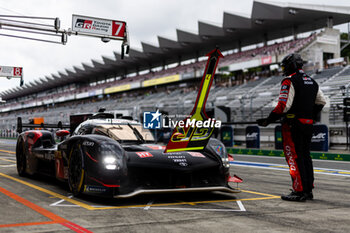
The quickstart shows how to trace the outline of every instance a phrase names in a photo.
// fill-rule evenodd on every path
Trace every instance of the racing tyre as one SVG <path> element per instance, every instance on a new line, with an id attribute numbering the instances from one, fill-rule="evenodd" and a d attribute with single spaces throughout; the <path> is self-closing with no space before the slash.
<path id="1" fill-rule="evenodd" d="M 24 139 L 19 139 L 17 143 L 16 150 L 16 161 L 17 171 L 20 177 L 21 175 L 22 177 L 27 175 L 26 170 L 26 151 L 25 144 L 23 140 Z"/>
<path id="2" fill-rule="evenodd" d="M 79 145 L 75 145 L 72 149 L 69 161 L 68 174 L 68 182 L 70 190 L 74 196 L 78 196 L 82 193 L 84 184 L 85 172 L 83 166 L 83 159 L 81 150 Z"/>

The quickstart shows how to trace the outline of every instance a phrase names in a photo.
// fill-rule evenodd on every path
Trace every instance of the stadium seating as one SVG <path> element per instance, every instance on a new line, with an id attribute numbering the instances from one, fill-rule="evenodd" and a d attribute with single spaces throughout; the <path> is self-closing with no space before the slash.
<path id="1" fill-rule="evenodd" d="M 58 103 L 53 101 L 61 98 L 74 97 L 83 92 L 87 92 L 124 84 L 137 82 L 177 74 L 189 75 L 203 72 L 206 60 L 196 62 L 145 74 L 97 84 L 89 86 L 69 86 L 55 90 L 50 90 L 17 100 L 9 101 L 1 106 L 0 110 L 17 110 L 3 112 L 0 122 L 2 129 L 14 130 L 17 116 L 21 116 L 25 120 L 38 116 L 45 118 L 45 122 L 58 122 L 69 123 L 69 115 L 75 113 L 94 112 L 103 106 L 108 110 L 129 109 L 136 109 L 140 112 L 159 108 L 171 114 L 189 114 L 197 94 L 197 87 L 192 84 L 179 88 L 173 89 L 157 88 L 145 91 L 139 90 L 107 96 L 75 100 L 68 102 Z M 213 85 L 212 89 L 208 98 L 207 109 L 217 106 L 226 106 L 231 108 L 231 121 L 252 121 L 262 117 L 266 117 L 276 103 L 282 76 L 272 76 L 270 77 L 262 77 L 250 80 L 240 85 Z M 350 76 L 350 67 L 329 68 L 311 75 L 319 84 L 331 101 L 330 124 L 342 124 L 342 112 L 336 106 L 342 103 L 343 97 L 338 87 L 349 84 Z M 220 63 L 220 67 L 224 67 L 234 63 L 245 61 L 256 57 L 270 55 L 282 55 L 286 52 L 299 51 L 316 39 L 315 33 L 309 37 L 270 45 L 235 53 L 229 52 Z"/>

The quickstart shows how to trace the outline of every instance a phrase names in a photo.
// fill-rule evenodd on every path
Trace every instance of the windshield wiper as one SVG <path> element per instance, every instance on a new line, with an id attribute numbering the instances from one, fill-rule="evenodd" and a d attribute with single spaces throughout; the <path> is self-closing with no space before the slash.
<path id="1" fill-rule="evenodd" d="M 127 125 L 131 128 L 134 134 L 141 143 L 145 143 L 145 141 L 143 137 L 140 132 L 129 123 Z"/>

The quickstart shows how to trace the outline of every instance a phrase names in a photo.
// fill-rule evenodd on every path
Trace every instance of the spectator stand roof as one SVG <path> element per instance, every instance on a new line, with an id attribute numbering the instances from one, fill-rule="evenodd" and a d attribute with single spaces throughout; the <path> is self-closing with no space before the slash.
<path id="1" fill-rule="evenodd" d="M 22 87 L 13 88 L 0 93 L 3 100 L 11 99 L 35 93 L 71 83 L 87 82 L 103 80 L 107 77 L 112 77 L 124 75 L 141 71 L 199 57 L 204 55 L 218 45 L 222 51 L 239 48 L 246 46 L 268 41 L 315 30 L 326 27 L 346 23 L 350 21 L 350 7 L 288 3 L 254 0 L 253 5 L 252 12 L 250 16 L 235 13 L 223 12 L 223 23 L 221 27 L 209 23 L 198 21 L 198 34 L 178 29 L 176 29 L 177 41 L 158 36 L 158 40 L 159 46 L 152 45 L 141 41 L 142 51 L 131 48 L 128 56 L 120 60 L 120 54 L 114 52 L 115 57 L 110 57 L 102 56 L 102 61 L 91 60 L 92 64 L 90 65 L 82 63 L 80 67 L 73 66 L 72 68 L 26 84 Z"/>

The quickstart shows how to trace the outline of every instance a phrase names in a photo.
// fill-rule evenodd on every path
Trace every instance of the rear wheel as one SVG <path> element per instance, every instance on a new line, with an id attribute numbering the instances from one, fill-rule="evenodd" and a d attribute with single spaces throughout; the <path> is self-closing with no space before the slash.
<path id="1" fill-rule="evenodd" d="M 17 169 L 19 176 L 24 176 L 27 174 L 26 171 L 26 162 L 27 164 L 26 157 L 26 151 L 25 144 L 23 140 L 24 139 L 19 139 L 17 143 L 16 150 L 16 161 Z"/>
<path id="2" fill-rule="evenodd" d="M 82 193 L 83 189 L 84 183 L 85 172 L 83 168 L 83 162 L 82 153 L 79 145 L 76 145 L 72 148 L 69 161 L 68 174 L 68 181 L 69 187 L 71 191 L 74 196 L 78 196 Z"/>

